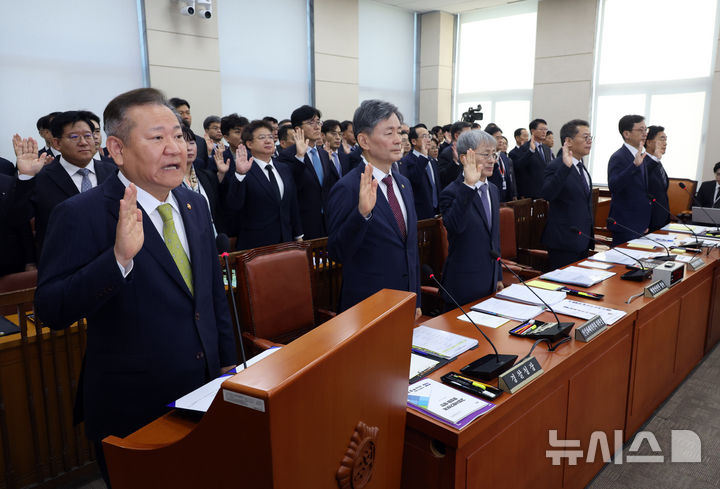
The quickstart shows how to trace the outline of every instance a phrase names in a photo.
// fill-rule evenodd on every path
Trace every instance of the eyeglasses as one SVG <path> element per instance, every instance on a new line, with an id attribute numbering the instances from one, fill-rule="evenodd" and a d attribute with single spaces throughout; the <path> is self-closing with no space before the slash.
<path id="1" fill-rule="evenodd" d="M 498 154 L 496 153 L 477 153 L 477 156 L 479 156 L 486 159 L 497 160 L 498 158 Z"/>
<path id="2" fill-rule="evenodd" d="M 83 135 L 72 134 L 64 137 L 74 143 L 77 144 L 79 143 L 81 139 L 82 139 L 88 142 L 94 142 L 93 134 L 89 133 L 87 133 Z"/>
<path id="3" fill-rule="evenodd" d="M 274 138 L 272 134 L 264 134 L 256 136 L 255 135 L 254 139 L 260 141 L 271 140 L 275 139 Z"/>
<path id="4" fill-rule="evenodd" d="M 303 124 L 306 124 L 310 126 L 316 126 L 320 127 L 322 125 L 322 121 L 319 119 L 311 119 L 313 120 L 303 121 Z"/>
<path id="5" fill-rule="evenodd" d="M 587 142 L 592 142 L 593 140 L 593 136 L 591 135 L 586 135 L 582 136 L 579 137 L 581 137 Z"/>

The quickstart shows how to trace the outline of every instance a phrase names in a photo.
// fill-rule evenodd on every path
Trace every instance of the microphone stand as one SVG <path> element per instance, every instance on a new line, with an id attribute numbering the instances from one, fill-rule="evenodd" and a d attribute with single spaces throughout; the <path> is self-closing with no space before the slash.
<path id="1" fill-rule="evenodd" d="M 619 223 L 614 219 L 609 217 L 607 220 L 607 224 L 613 224 L 633 233 L 640 238 L 644 237 L 644 238 L 657 244 L 664 248 L 666 252 L 666 256 L 653 257 L 654 260 L 663 261 L 674 261 L 676 257 L 670 254 L 669 249 L 662 243 L 653 239 L 649 238 L 638 232 L 630 228 Z"/>
<path id="2" fill-rule="evenodd" d="M 643 264 L 639 260 L 617 248 L 612 248 L 612 249 L 636 262 L 640 265 L 640 269 L 634 269 L 627 272 L 621 276 L 621 279 L 636 281 L 642 281 L 648 279 L 652 273 L 650 269 L 646 269 Z M 585 237 L 598 244 L 605 244 L 598 240 L 584 233 L 576 227 L 570 227 L 571 231 L 575 232 L 581 236 Z"/>

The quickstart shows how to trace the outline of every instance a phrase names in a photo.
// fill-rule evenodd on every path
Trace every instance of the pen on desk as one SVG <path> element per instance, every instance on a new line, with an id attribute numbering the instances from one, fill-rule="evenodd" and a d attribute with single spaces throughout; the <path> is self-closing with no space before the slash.
<path id="1" fill-rule="evenodd" d="M 527 329 L 522 332 L 523 335 L 528 334 L 537 328 L 537 325 L 532 325 L 531 327 Z"/>

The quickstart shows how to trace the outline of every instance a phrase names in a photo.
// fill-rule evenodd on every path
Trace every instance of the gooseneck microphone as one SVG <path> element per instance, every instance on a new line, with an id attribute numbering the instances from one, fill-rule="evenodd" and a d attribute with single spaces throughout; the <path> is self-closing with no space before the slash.
<path id="1" fill-rule="evenodd" d="M 463 372 L 469 375 L 474 376 L 482 380 L 490 380 L 494 378 L 511 367 L 517 359 L 517 355 L 511 355 L 499 354 L 495 346 L 488 336 L 482 331 L 457 301 L 437 279 L 434 274 L 432 269 L 429 265 L 425 264 L 422 268 L 423 273 L 435 282 L 438 286 L 452 301 L 457 307 L 481 334 L 494 350 L 494 354 L 488 354 L 473 362 L 471 369 L 463 369 Z"/>
<path id="2" fill-rule="evenodd" d="M 654 196 L 650 193 L 648 193 L 647 196 L 650 199 L 651 203 L 656 205 L 666 212 L 670 215 L 672 215 L 669 209 L 659 203 Z M 691 234 L 695 237 L 696 243 L 698 247 L 701 247 L 697 234 L 688 226 L 684 223 L 678 219 L 678 223 L 681 224 L 688 229 Z M 682 182 L 678 182 L 683 185 Z"/>
<path id="3" fill-rule="evenodd" d="M 694 195 L 687 190 L 686 185 L 682 182 L 678 182 L 678 185 L 687 193 L 691 196 L 693 202 L 697 205 L 713 224 L 716 228 L 713 232 L 720 232 L 720 229 L 717 223 L 701 204 Z"/>
<path id="4" fill-rule="evenodd" d="M 620 277 L 625 280 L 640 281 L 650 278 L 652 272 L 650 269 L 646 269 L 644 265 L 637 259 L 629 254 L 624 252 L 618 248 L 612 248 L 612 249 L 638 263 L 640 267 L 640 269 L 631 270 Z M 605 244 L 595 238 L 584 233 L 577 227 L 574 226 L 569 229 L 579 235 L 591 240 L 598 244 Z"/>
<path id="5" fill-rule="evenodd" d="M 231 273 L 229 261 L 229 256 L 230 242 L 228 236 L 223 233 L 219 233 L 216 237 L 216 246 L 218 251 L 224 260 L 224 271 L 226 275 L 229 289 L 234 317 L 238 335 L 238 340 L 240 344 L 241 354 L 244 368 L 247 369 L 247 365 L 242 332 L 240 326 L 238 312 L 235 299 L 235 295 L 233 291 Z"/>
<path id="6" fill-rule="evenodd" d="M 676 257 L 670 254 L 669 250 L 664 244 L 660 242 L 650 238 L 630 228 L 619 223 L 614 219 L 610 217 L 607 218 L 607 223 L 615 225 L 625 230 L 629 231 L 633 233 L 637 236 L 646 239 L 655 243 L 659 245 L 666 250 L 666 256 L 658 257 L 653 257 L 653 259 L 660 261 L 674 261 Z"/>
<path id="7" fill-rule="evenodd" d="M 568 332 L 567 331 L 574 326 L 574 322 L 561 322 L 555 311 L 534 291 L 532 287 L 528 286 L 523 279 L 516 274 L 501 258 L 501 255 L 495 250 L 490 250 L 490 255 L 498 262 L 514 275 L 520 282 L 524 286 L 543 303 L 543 304 L 554 316 L 556 320 L 556 326 L 562 331 Z"/>

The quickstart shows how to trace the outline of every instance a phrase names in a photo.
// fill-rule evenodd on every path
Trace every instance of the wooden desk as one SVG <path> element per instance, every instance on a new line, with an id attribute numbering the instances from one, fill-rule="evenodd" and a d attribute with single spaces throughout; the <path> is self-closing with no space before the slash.
<path id="1" fill-rule="evenodd" d="M 624 266 L 612 267 L 617 275 L 589 289 L 607 295 L 600 305 L 626 311 L 627 315 L 589 343 L 572 341 L 551 354 L 540 344 L 533 353 L 546 372 L 527 387 L 512 395 L 504 394 L 496 401 L 497 407 L 459 432 L 414 410 L 408 409 L 403 472 L 403 487 L 464 488 L 495 487 L 571 488 L 584 487 L 604 464 L 599 448 L 592 464 L 586 462 L 591 434 L 596 431 L 605 431 L 611 454 L 615 452 L 614 430 L 623 430 L 623 441 L 628 440 L 657 407 L 687 375 L 718 338 L 718 307 L 709 305 L 717 303 L 719 275 L 716 250 L 706 260 L 707 266 L 695 272 L 686 271 L 686 278 L 658 299 L 639 298 L 627 305 L 625 300 L 650 282 L 625 282 L 618 277 L 626 270 Z M 429 326 L 480 339 L 480 346 L 429 376 L 436 380 L 449 371 L 455 371 L 492 350 L 469 324 L 455 319 L 460 313 L 453 311 L 428 322 Z M 532 345 L 531 341 L 510 336 L 507 331 L 519 323 L 512 321 L 496 329 L 484 328 L 500 352 L 524 356 Z M 545 452 L 552 449 L 549 440 L 549 430 L 557 430 L 557 440 L 580 440 L 582 455 L 573 466 L 564 458 L 561 465 L 554 465 Z M 538 319 L 551 321 L 552 315 L 544 312 Z M 561 320 L 573 320 L 578 325 L 585 321 L 561 316 Z"/>

